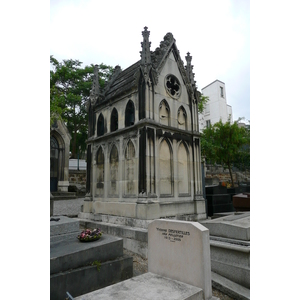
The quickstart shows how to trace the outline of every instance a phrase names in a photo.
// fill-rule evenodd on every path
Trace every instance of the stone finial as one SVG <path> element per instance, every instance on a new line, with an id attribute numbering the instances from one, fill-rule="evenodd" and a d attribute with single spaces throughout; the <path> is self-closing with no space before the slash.
<path id="1" fill-rule="evenodd" d="M 92 93 L 96 95 L 99 95 L 100 93 L 99 77 L 98 73 L 99 69 L 98 71 L 98 66 L 97 63 L 94 67 L 94 72 L 92 89 Z"/>
<path id="2" fill-rule="evenodd" d="M 94 72 L 92 87 L 92 89 L 90 93 L 90 98 L 92 105 L 95 105 L 100 95 L 100 92 L 99 77 L 98 73 L 99 71 L 97 63 L 94 67 L 93 74 Z"/>
<path id="3" fill-rule="evenodd" d="M 191 57 L 189 51 L 185 57 L 187 64 L 185 68 L 186 68 L 187 75 L 192 85 L 195 85 L 194 77 L 194 73 L 192 72 L 193 66 L 191 65 L 192 55 Z"/>
<path id="4" fill-rule="evenodd" d="M 147 65 L 151 64 L 151 54 L 150 50 L 151 42 L 149 42 L 149 39 L 150 31 L 146 30 L 149 28 L 145 26 L 144 29 L 143 33 L 142 31 L 143 38 L 143 42 L 141 42 L 142 50 L 140 53 L 141 55 L 141 64 L 143 65 Z"/>

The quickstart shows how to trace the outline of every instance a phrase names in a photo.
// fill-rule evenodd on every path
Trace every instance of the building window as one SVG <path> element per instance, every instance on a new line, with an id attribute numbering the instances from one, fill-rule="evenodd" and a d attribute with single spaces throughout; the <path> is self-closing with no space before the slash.
<path id="1" fill-rule="evenodd" d="M 210 112 L 210 104 L 207 103 L 205 106 L 204 114 L 205 112 L 205 114 L 209 114 Z"/>
<path id="2" fill-rule="evenodd" d="M 102 136 L 104 133 L 104 118 L 102 114 L 103 113 L 101 113 L 98 119 L 97 126 L 97 136 Z"/>
<path id="3" fill-rule="evenodd" d="M 211 124 L 210 120 L 207 120 L 206 122 L 206 126 L 207 128 L 211 126 Z"/>
<path id="4" fill-rule="evenodd" d="M 114 108 L 111 115 L 111 122 L 110 126 L 111 128 L 111 132 L 118 130 L 118 113 L 116 109 Z"/>
<path id="5" fill-rule="evenodd" d="M 125 112 L 125 127 L 127 127 L 133 125 L 134 125 L 135 119 L 135 112 L 134 103 L 130 100 L 129 100 L 126 107 Z"/>
<path id="6" fill-rule="evenodd" d="M 220 87 L 220 96 L 224 98 L 224 96 L 223 87 Z"/>

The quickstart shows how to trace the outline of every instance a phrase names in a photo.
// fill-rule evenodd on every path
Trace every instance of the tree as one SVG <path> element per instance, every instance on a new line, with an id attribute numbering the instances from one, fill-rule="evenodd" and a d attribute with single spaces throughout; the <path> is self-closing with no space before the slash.
<path id="1" fill-rule="evenodd" d="M 205 107 L 207 102 L 209 101 L 209 97 L 199 93 L 200 95 L 200 101 L 198 103 L 198 111 L 199 113 L 203 113 Z"/>
<path id="2" fill-rule="evenodd" d="M 50 60 L 53 70 L 50 70 L 50 123 L 51 125 L 56 118 L 61 118 L 65 123 L 71 135 L 70 151 L 72 152 L 72 157 L 76 157 L 76 154 L 79 153 L 80 148 L 82 153 L 86 148 L 86 140 L 88 136 L 88 118 L 84 103 L 88 100 L 88 99 L 92 85 L 94 65 L 81 67 L 82 63 L 80 61 L 71 59 L 60 62 L 51 55 Z M 101 63 L 99 66 L 99 84 L 102 89 L 112 73 L 113 68 Z"/>
<path id="3" fill-rule="evenodd" d="M 203 130 L 201 141 L 201 147 L 202 155 L 206 157 L 206 159 L 212 163 L 219 163 L 225 165 L 228 169 L 230 174 L 232 185 L 234 187 L 234 183 L 232 173 L 232 166 L 238 164 L 242 165 L 247 169 L 250 165 L 250 129 L 243 127 L 238 126 L 238 120 L 231 124 L 229 120 L 224 124 L 220 119 L 220 121 L 211 126 L 209 126 Z"/>

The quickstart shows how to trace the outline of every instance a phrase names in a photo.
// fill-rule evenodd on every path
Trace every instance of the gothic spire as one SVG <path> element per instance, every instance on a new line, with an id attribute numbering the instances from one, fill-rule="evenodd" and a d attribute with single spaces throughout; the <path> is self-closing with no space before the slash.
<path id="1" fill-rule="evenodd" d="M 93 106 L 97 101 L 100 94 L 100 87 L 99 82 L 98 69 L 98 65 L 95 65 L 94 68 L 94 74 L 93 78 L 92 89 L 90 93 L 90 98 Z"/>
<path id="2" fill-rule="evenodd" d="M 150 31 L 146 30 L 148 29 L 145 25 L 144 30 L 142 33 L 143 37 L 143 42 L 141 42 L 142 50 L 141 52 L 140 50 L 141 58 L 141 65 L 142 65 L 146 66 L 151 64 L 151 55 L 150 50 L 151 42 L 149 42 L 149 39 Z"/>

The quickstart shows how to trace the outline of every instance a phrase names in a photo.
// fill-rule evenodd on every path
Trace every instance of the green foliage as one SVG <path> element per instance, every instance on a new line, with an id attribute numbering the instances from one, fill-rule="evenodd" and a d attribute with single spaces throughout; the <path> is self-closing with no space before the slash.
<path id="1" fill-rule="evenodd" d="M 96 261 L 93 262 L 92 265 L 96 265 L 97 267 L 98 272 L 100 272 L 101 262 L 96 260 Z"/>
<path id="2" fill-rule="evenodd" d="M 50 60 L 53 70 L 50 70 L 50 126 L 56 118 L 61 118 L 66 124 L 71 136 L 70 150 L 74 159 L 79 151 L 84 152 L 86 148 L 86 144 L 85 142 L 88 136 L 88 117 L 85 107 L 85 103 L 88 99 L 92 85 L 94 65 L 82 67 L 82 63 L 80 61 L 71 59 L 60 62 L 51 55 Z M 100 88 L 104 87 L 106 82 L 112 73 L 113 68 L 101 63 L 99 66 L 99 80 Z"/>
<path id="3" fill-rule="evenodd" d="M 208 96 L 204 96 L 202 93 L 200 96 L 200 101 L 198 103 L 198 111 L 199 113 L 203 113 L 206 103 L 209 101 L 209 97 Z"/>
<path id="4" fill-rule="evenodd" d="M 237 125 L 239 120 L 230 125 L 229 119 L 225 124 L 220 121 L 211 126 L 208 127 L 203 130 L 201 141 L 201 147 L 202 155 L 211 163 L 218 163 L 226 166 L 229 170 L 231 178 L 232 185 L 234 185 L 232 174 L 232 165 L 245 169 L 249 169 L 250 165 L 250 128 L 240 127 Z"/>

